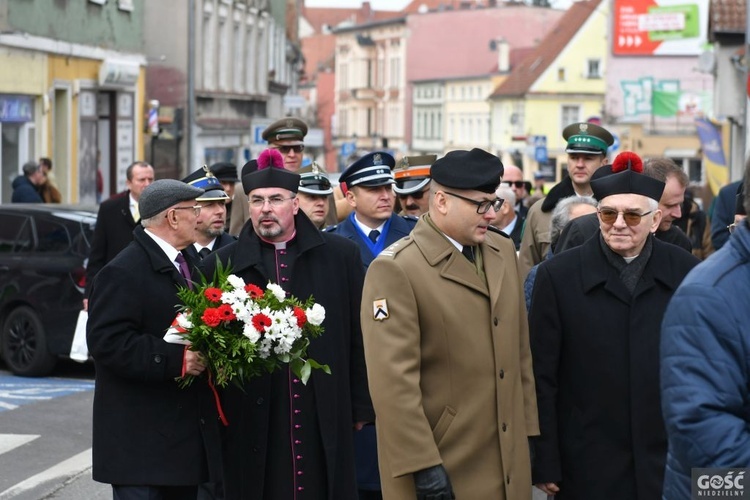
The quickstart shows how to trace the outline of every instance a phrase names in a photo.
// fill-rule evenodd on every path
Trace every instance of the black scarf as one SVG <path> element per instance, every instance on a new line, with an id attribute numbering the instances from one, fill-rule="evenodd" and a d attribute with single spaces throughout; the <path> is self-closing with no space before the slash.
<path id="1" fill-rule="evenodd" d="M 621 255 L 614 252 L 606 243 L 600 232 L 599 240 L 601 248 L 607 260 L 618 272 L 621 280 L 631 295 L 632 295 L 644 271 L 652 252 L 653 245 L 652 240 L 652 235 L 648 236 L 643 248 L 638 256 L 628 264 Z"/>

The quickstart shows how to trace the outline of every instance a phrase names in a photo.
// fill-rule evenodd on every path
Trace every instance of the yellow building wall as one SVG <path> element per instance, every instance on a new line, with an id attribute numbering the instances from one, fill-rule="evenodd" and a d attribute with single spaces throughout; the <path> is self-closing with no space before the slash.
<path id="1" fill-rule="evenodd" d="M 47 62 L 47 55 L 41 53 L 5 47 L 0 47 L 0 68 L 4 68 L 4 71 L 0 71 L 0 92 L 11 94 L 42 95 L 46 92 Z"/>

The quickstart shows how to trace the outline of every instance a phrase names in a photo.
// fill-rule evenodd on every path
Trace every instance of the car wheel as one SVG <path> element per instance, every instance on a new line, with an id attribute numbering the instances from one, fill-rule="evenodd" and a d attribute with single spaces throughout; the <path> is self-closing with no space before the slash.
<path id="1" fill-rule="evenodd" d="M 37 315 L 31 308 L 23 306 L 12 310 L 3 324 L 2 337 L 2 356 L 8 369 L 16 375 L 25 376 L 46 376 L 53 370 L 56 363 L 56 357 L 48 353 L 46 338 L 43 326 Z"/>

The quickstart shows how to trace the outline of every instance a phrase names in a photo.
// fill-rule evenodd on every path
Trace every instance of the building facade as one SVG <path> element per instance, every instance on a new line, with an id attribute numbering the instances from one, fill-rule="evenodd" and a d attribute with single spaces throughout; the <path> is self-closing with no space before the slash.
<path id="1" fill-rule="evenodd" d="M 0 179 L 0 202 L 10 202 L 12 180 L 20 174 L 23 163 L 45 156 L 53 160 L 52 178 L 67 203 L 93 204 L 124 188 L 126 166 L 142 155 L 143 145 L 141 134 L 143 119 L 140 112 L 145 98 L 145 56 L 142 49 L 143 0 L 92 0 L 64 4 L 42 0 L 13 1 L 0 0 L 0 64 L 7 69 L 0 74 L 0 124 L 2 168 Z"/>

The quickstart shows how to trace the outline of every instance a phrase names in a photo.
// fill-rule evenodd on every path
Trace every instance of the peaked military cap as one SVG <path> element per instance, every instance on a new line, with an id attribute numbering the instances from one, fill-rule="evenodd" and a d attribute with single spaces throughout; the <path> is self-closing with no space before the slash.
<path id="1" fill-rule="evenodd" d="M 218 162 L 210 165 L 210 170 L 215 177 L 221 182 L 239 182 L 239 179 L 237 175 L 237 167 L 234 163 L 228 162 Z"/>
<path id="2" fill-rule="evenodd" d="M 487 193 L 494 193 L 500 183 L 500 179 L 504 172 L 503 163 L 494 155 L 478 148 L 474 148 L 470 151 L 462 150 L 455 150 L 448 153 L 443 157 L 435 161 L 430 170 L 432 179 L 444 187 L 466 190 L 475 190 Z"/>
<path id="3" fill-rule="evenodd" d="M 402 158 L 398 163 L 394 173 L 395 182 L 394 191 L 400 195 L 406 195 L 415 193 L 423 190 L 430 183 L 430 168 L 437 158 L 437 155 L 422 155 L 420 156 L 407 156 Z"/>
<path id="4" fill-rule="evenodd" d="M 365 186 L 372 187 L 385 185 L 395 183 L 392 170 L 395 165 L 395 160 L 393 156 L 385 152 L 372 152 L 363 156 L 349 166 L 341 175 L 339 181 L 346 184 L 347 189 L 357 186 Z"/>
<path id="5" fill-rule="evenodd" d="M 590 185 L 595 198 L 600 201 L 606 197 L 618 194 L 638 194 L 659 201 L 665 188 L 665 183 L 643 174 L 643 162 L 639 156 L 631 152 L 622 152 L 617 157 L 610 168 L 612 173 L 591 181 Z"/>
<path id="6" fill-rule="evenodd" d="M 269 143 L 280 141 L 294 141 L 289 145 L 298 145 L 303 144 L 303 140 L 308 131 L 308 125 L 303 121 L 294 117 L 287 117 L 276 121 L 267 127 L 262 133 L 262 138 Z"/>
<path id="7" fill-rule="evenodd" d="M 205 166 L 193 172 L 181 181 L 191 185 L 203 189 L 205 192 L 197 198 L 197 201 L 207 201 L 230 200 L 224 189 L 219 179 L 213 175 L 209 168 Z"/>
<path id="8" fill-rule="evenodd" d="M 610 132 L 603 128 L 595 124 L 586 122 L 579 122 L 568 125 L 563 131 L 562 135 L 567 142 L 566 153 L 601 154 L 606 156 L 608 149 L 614 142 L 614 138 Z"/>
<path id="9" fill-rule="evenodd" d="M 323 168 L 313 161 L 308 165 L 303 167 L 296 172 L 300 175 L 299 192 L 315 195 L 329 195 L 333 193 L 333 189 L 329 177 Z"/>

